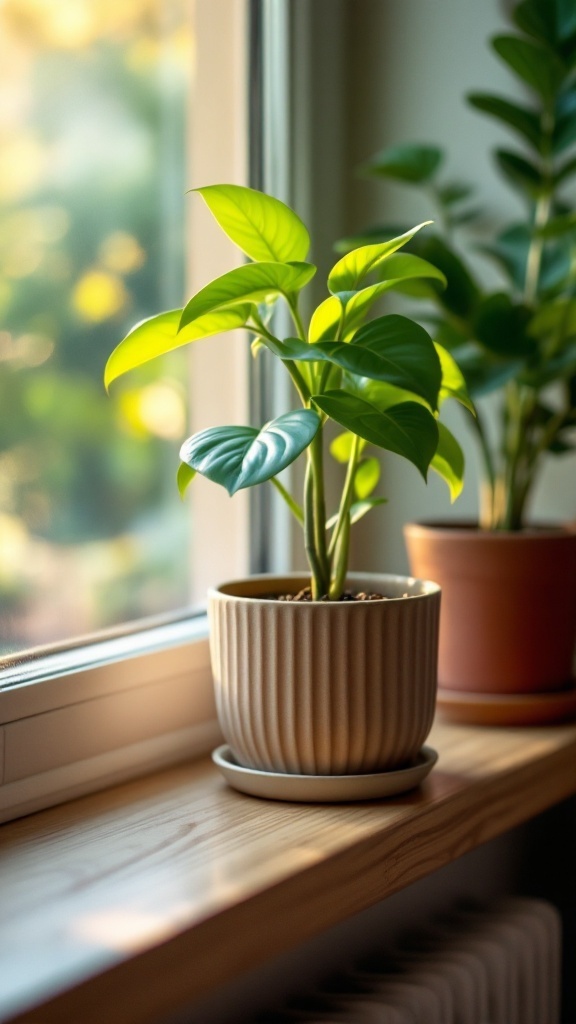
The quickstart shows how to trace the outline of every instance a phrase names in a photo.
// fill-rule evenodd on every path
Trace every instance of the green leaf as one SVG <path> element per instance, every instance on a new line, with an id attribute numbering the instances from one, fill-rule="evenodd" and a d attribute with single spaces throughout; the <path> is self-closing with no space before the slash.
<path id="1" fill-rule="evenodd" d="M 439 439 L 436 452 L 429 465 L 447 484 L 450 492 L 451 503 L 455 501 L 463 489 L 465 462 L 463 452 L 458 442 L 452 433 L 442 422 L 438 422 Z"/>
<path id="2" fill-rule="evenodd" d="M 496 293 L 485 298 L 479 306 L 474 322 L 474 331 L 476 339 L 497 356 L 527 358 L 533 354 L 536 348 L 534 340 L 528 333 L 527 329 L 531 316 L 530 310 L 522 304 L 514 304 L 507 293 Z"/>
<path id="3" fill-rule="evenodd" d="M 177 474 L 177 484 L 180 496 L 183 500 L 187 488 L 196 474 L 196 471 L 185 463 L 181 461 Z"/>
<path id="4" fill-rule="evenodd" d="M 314 397 L 314 401 L 323 412 L 342 426 L 375 445 L 398 454 L 414 464 L 425 479 L 428 467 L 437 447 L 438 439 L 438 428 L 434 416 L 421 404 L 408 402 L 393 406 L 383 412 L 359 398 L 344 391 L 333 391 Z"/>
<path id="5" fill-rule="evenodd" d="M 557 185 L 560 185 L 573 175 L 576 171 L 576 157 L 572 157 L 566 161 L 563 165 L 558 168 L 554 176 L 554 180 Z"/>
<path id="6" fill-rule="evenodd" d="M 337 262 L 330 273 L 328 279 L 328 287 L 333 294 L 342 292 L 355 291 L 369 273 L 377 269 L 383 261 L 409 241 L 422 227 L 432 222 L 428 221 L 420 224 L 400 236 L 378 244 L 360 247 L 348 253 Z"/>
<path id="7" fill-rule="evenodd" d="M 187 440 L 180 450 L 180 459 L 193 469 L 214 482 L 223 485 L 231 496 L 239 490 L 270 480 L 293 462 L 308 446 L 314 437 L 320 425 L 320 418 L 314 410 L 302 409 L 282 415 L 269 423 L 259 431 L 253 427 L 231 426 L 215 427 L 200 432 Z"/>
<path id="8" fill-rule="evenodd" d="M 576 341 L 571 341 L 559 352 L 553 356 L 542 360 L 541 364 L 531 367 L 520 376 L 520 380 L 527 385 L 539 389 L 557 381 L 570 377 L 576 372 Z"/>
<path id="9" fill-rule="evenodd" d="M 476 414 L 474 405 L 468 393 L 465 379 L 454 357 L 442 346 L 434 341 L 435 348 L 440 360 L 442 376 L 439 405 L 449 398 L 454 398 L 474 415 Z"/>
<path id="10" fill-rule="evenodd" d="M 366 229 L 361 233 L 357 235 L 346 237 L 337 241 L 333 247 L 335 252 L 344 254 L 363 246 L 387 241 L 404 234 L 410 229 L 406 226 L 394 225 L 378 225 Z"/>
<path id="11" fill-rule="evenodd" d="M 564 46 L 576 32 L 576 9 L 572 0 L 523 0 L 515 9 L 513 15 L 515 23 L 525 32 L 548 44 L 562 53 L 574 52 L 574 46 Z"/>
<path id="12" fill-rule="evenodd" d="M 279 295 L 288 296 L 300 290 L 314 275 L 316 268 L 310 263 L 290 263 L 264 262 L 244 265 L 230 271 L 214 280 L 198 292 L 188 303 L 181 314 L 180 329 L 204 315 L 234 303 L 253 302 L 270 302 Z"/>
<path id="13" fill-rule="evenodd" d="M 442 186 L 437 189 L 437 196 L 443 206 L 448 207 L 458 204 L 469 197 L 475 192 L 475 188 L 467 183 L 457 182 L 451 182 Z"/>
<path id="14" fill-rule="evenodd" d="M 497 53 L 519 77 L 541 96 L 545 103 L 551 104 L 565 76 L 565 70 L 560 60 L 549 50 L 538 44 L 515 36 L 498 36 L 492 39 L 492 45 Z"/>
<path id="15" fill-rule="evenodd" d="M 376 319 L 367 324 L 356 333 L 347 348 L 351 351 L 359 350 L 368 353 L 377 360 L 377 372 L 356 371 L 359 375 L 385 381 L 423 397 L 434 410 L 437 406 L 442 374 L 439 357 L 427 332 L 420 325 L 405 317 L 395 313 Z"/>
<path id="16" fill-rule="evenodd" d="M 517 185 L 532 198 L 539 196 L 543 190 L 542 176 L 538 168 L 519 155 L 506 150 L 498 149 L 495 154 L 501 170 L 511 183 L 515 186 Z"/>
<path id="17" fill-rule="evenodd" d="M 352 503 L 349 514 L 350 518 L 350 524 L 353 525 L 366 515 L 371 509 L 387 503 L 387 499 L 380 497 L 375 497 Z M 335 526 L 338 519 L 338 514 L 334 514 L 326 523 L 326 528 L 330 529 Z"/>
<path id="18" fill-rule="evenodd" d="M 381 469 L 379 460 L 375 457 L 370 457 L 360 462 L 356 470 L 354 481 L 354 491 L 356 496 L 360 501 L 368 498 L 378 484 L 380 477 Z"/>
<path id="19" fill-rule="evenodd" d="M 347 431 L 332 439 L 329 450 L 333 458 L 338 462 L 342 464 L 348 463 L 352 452 L 353 443 L 355 439 L 355 435 Z M 361 454 L 367 443 L 362 439 L 359 446 L 359 453 Z"/>
<path id="20" fill-rule="evenodd" d="M 314 312 L 311 318 L 309 327 L 308 340 L 312 344 L 325 339 L 331 340 L 335 339 L 339 328 L 343 310 L 342 301 L 336 296 L 330 296 L 319 305 Z"/>
<path id="21" fill-rule="evenodd" d="M 256 261 L 288 262 L 305 260 L 310 246 L 309 233 L 300 218 L 287 206 L 276 198 L 250 188 L 236 185 L 225 184 L 208 186 L 191 190 L 200 193 L 220 226 L 228 236 L 247 256 Z"/>
<path id="22" fill-rule="evenodd" d="M 443 160 L 443 151 L 436 146 L 423 144 L 402 144 L 386 148 L 360 166 L 359 171 L 360 175 L 391 178 L 413 184 L 420 184 L 433 178 Z"/>
<path id="23" fill-rule="evenodd" d="M 558 118 L 553 131 L 552 140 L 552 148 L 555 155 L 559 154 L 572 145 L 576 140 L 576 114 L 573 112 Z"/>
<path id="24" fill-rule="evenodd" d="M 430 283 L 439 304 L 451 313 L 463 318 L 470 317 L 477 303 L 480 293 L 472 275 L 463 261 L 457 253 L 447 245 L 443 239 L 436 235 L 429 235 L 418 240 L 418 250 L 419 254 L 439 269 L 445 276 L 447 283 L 446 289 L 439 288 L 435 281 Z"/>
<path id="25" fill-rule="evenodd" d="M 565 296 L 552 302 L 542 304 L 530 322 L 529 331 L 535 337 L 542 338 L 552 334 L 559 333 L 564 336 L 576 335 L 576 300 Z"/>
<path id="26" fill-rule="evenodd" d="M 470 105 L 482 112 L 486 113 L 516 130 L 539 152 L 542 150 L 543 136 L 538 115 L 532 110 L 492 95 L 479 93 L 473 93 L 468 95 L 467 99 Z"/>
<path id="27" fill-rule="evenodd" d="M 438 282 L 442 288 L 446 286 L 446 277 L 440 270 L 427 260 L 412 254 L 394 253 L 383 262 L 376 273 L 384 279 L 377 283 L 347 294 L 341 331 L 343 339 L 348 340 L 355 329 L 363 323 L 367 314 L 376 302 L 386 291 L 397 289 L 403 282 L 413 279 L 431 279 Z M 314 342 L 323 339 L 334 338 L 340 325 L 340 312 L 343 307 L 340 296 L 332 296 L 319 306 L 312 318 L 310 329 L 310 340 Z"/>
<path id="28" fill-rule="evenodd" d="M 406 317 L 393 314 L 372 321 L 359 330 L 350 343 L 325 341 L 310 345 L 298 339 L 273 340 L 265 339 L 265 343 L 276 355 L 285 360 L 314 361 L 328 361 L 355 375 L 388 382 L 422 397 L 435 409 L 437 404 L 441 380 L 440 362 L 431 340 L 423 328 Z"/>
<path id="29" fill-rule="evenodd" d="M 247 303 L 203 315 L 192 324 L 179 332 L 178 327 L 183 311 L 178 309 L 162 313 L 138 323 L 112 352 L 106 364 L 104 378 L 106 388 L 119 376 L 148 361 L 163 355 L 190 342 L 244 326 L 249 318 L 252 310 L 252 305 Z"/>

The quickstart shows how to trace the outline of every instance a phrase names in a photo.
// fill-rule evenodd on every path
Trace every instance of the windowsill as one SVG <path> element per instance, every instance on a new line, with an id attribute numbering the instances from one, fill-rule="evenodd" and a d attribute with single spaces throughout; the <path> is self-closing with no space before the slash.
<path id="1" fill-rule="evenodd" d="M 330 926 L 371 905 L 576 792 L 576 725 L 537 729 L 479 729 L 437 724 L 429 740 L 440 753 L 439 763 L 421 789 L 387 802 L 315 806 L 261 801 L 232 792 L 207 760 L 189 764 L 2 826 L 0 868 L 3 884 L 0 1020 L 32 1024 L 41 1018 L 44 1024 L 76 1020 L 86 1024 L 140 1024 L 176 1010 Z"/>

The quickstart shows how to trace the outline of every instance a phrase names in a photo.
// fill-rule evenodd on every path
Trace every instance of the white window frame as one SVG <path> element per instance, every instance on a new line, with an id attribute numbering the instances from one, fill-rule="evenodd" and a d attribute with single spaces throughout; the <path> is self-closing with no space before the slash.
<path id="1" fill-rule="evenodd" d="M 0 694 L 0 821 L 7 820 L 210 750 L 220 737 L 215 715 L 205 614 L 134 633 L 34 656 L 32 651 L 2 674 Z M 199 45 L 197 49 L 191 138 L 192 186 L 219 181 L 247 184 L 247 88 L 237 86 L 247 81 L 249 0 L 192 0 Z M 201 479 L 194 481 L 193 542 L 194 600 L 202 600 L 207 586 L 226 576 L 246 576 L 248 565 L 249 502 L 246 494 L 235 497 L 233 509 L 226 493 Z M 248 361 L 242 340 L 228 336 L 192 346 L 191 396 L 192 430 L 224 422 L 246 422 L 249 414 Z M 209 219 L 202 203 L 190 197 L 188 228 L 191 290 L 234 266 L 235 251 Z"/>

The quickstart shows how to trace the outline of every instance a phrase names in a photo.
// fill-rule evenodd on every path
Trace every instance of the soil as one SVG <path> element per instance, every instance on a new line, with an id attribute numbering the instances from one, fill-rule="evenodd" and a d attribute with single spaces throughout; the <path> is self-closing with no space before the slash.
<path id="1" fill-rule="evenodd" d="M 342 602 L 349 601 L 369 601 L 386 599 L 385 595 L 378 593 L 354 592 L 347 590 L 341 596 L 338 600 Z M 270 595 L 279 601 L 302 602 L 312 602 L 312 596 L 310 587 L 306 587 L 295 594 Z M 324 601 L 329 601 L 328 596 L 324 596 L 319 600 Z"/>

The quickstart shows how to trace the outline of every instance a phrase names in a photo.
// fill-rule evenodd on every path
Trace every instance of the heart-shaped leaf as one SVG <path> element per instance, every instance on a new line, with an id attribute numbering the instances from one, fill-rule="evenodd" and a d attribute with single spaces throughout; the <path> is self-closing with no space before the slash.
<path id="1" fill-rule="evenodd" d="M 465 461 L 463 452 L 458 442 L 452 433 L 443 423 L 438 421 L 437 423 L 439 434 L 438 446 L 429 466 L 447 483 L 450 493 L 451 502 L 454 502 L 463 489 Z"/>
<path id="2" fill-rule="evenodd" d="M 148 361 L 193 341 L 244 326 L 249 318 L 252 310 L 252 304 L 246 303 L 203 315 L 179 332 L 178 328 L 182 314 L 180 309 L 169 311 L 147 319 L 137 324 L 112 352 L 106 364 L 104 377 L 106 389 L 115 378 Z"/>
<path id="3" fill-rule="evenodd" d="M 311 317 L 308 336 L 308 340 L 312 344 L 322 340 L 334 340 L 337 335 L 343 313 L 343 308 L 341 300 L 336 296 L 330 296 L 318 306 Z"/>
<path id="4" fill-rule="evenodd" d="M 272 300 L 281 294 L 287 296 L 299 291 L 314 275 L 317 269 L 310 263 L 293 263 L 263 262 L 244 265 L 230 271 L 213 281 L 202 289 L 191 299 L 183 310 L 180 322 L 180 329 L 204 315 L 234 303 L 258 303 Z"/>
<path id="5" fill-rule="evenodd" d="M 400 236 L 378 244 L 363 246 L 348 253 L 339 260 L 333 268 L 328 277 L 328 287 L 332 294 L 350 291 L 355 291 L 367 275 L 378 268 L 383 261 L 409 241 L 420 229 L 431 222 L 427 221 L 420 224 Z"/>
<path id="6" fill-rule="evenodd" d="M 310 246 L 310 239 L 307 229 L 296 213 L 276 198 L 243 186 L 226 184 L 208 186 L 192 190 L 200 193 L 220 226 L 232 241 L 254 261 L 288 262 L 305 260 Z"/>
<path id="7" fill-rule="evenodd" d="M 375 445 L 398 454 L 414 464 L 425 479 L 428 467 L 438 445 L 438 428 L 434 416 L 421 404 L 408 402 L 393 406 L 383 412 L 358 397 L 343 391 L 333 391 L 314 397 L 314 401 L 323 412 L 342 426 Z"/>
<path id="8" fill-rule="evenodd" d="M 209 428 L 191 437 L 184 443 L 180 451 L 180 459 L 193 469 L 213 481 L 224 486 L 231 496 L 241 489 L 255 485 L 271 479 L 294 461 L 308 446 L 314 437 L 320 425 L 320 418 L 314 410 L 301 409 L 283 415 L 268 423 L 259 431 L 254 427 L 228 426 Z"/>

